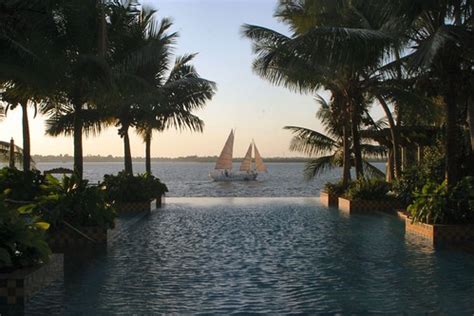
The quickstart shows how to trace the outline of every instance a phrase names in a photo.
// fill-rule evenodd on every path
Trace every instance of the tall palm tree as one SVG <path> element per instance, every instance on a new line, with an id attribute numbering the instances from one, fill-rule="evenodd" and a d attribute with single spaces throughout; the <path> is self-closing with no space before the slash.
<path id="1" fill-rule="evenodd" d="M 0 76 L 1 98 L 6 104 L 6 111 L 20 107 L 22 111 L 23 151 L 23 170 L 30 170 L 31 153 L 28 111 L 29 106 L 33 106 L 36 117 L 38 103 L 42 104 L 47 100 L 51 101 L 57 79 L 57 68 L 55 62 L 59 50 L 54 41 L 58 34 L 56 26 L 54 11 L 56 7 L 55 2 L 45 1 L 22 2 L 16 1 L 6 1 L 2 6 L 2 18 L 0 24 Z"/>
<path id="2" fill-rule="evenodd" d="M 146 167 L 146 172 L 151 174 L 151 142 L 153 130 L 161 132 L 169 128 L 184 128 L 194 131 L 202 132 L 204 126 L 204 122 L 196 116 L 192 114 L 192 111 L 200 108 L 214 95 L 216 87 L 215 83 L 207 80 L 200 77 L 195 68 L 190 63 L 196 55 L 193 54 L 177 57 L 167 77 L 163 75 L 157 76 L 164 79 L 160 82 L 155 82 L 156 93 L 159 95 L 154 100 L 153 104 L 149 105 L 150 114 L 145 117 L 138 125 L 137 130 L 142 137 L 146 145 L 145 155 Z"/>
<path id="3" fill-rule="evenodd" d="M 474 106 L 469 101 L 473 96 L 473 83 L 474 74 L 472 68 L 474 61 L 474 48 L 472 44 L 474 40 L 474 32 L 472 26 L 474 7 L 472 1 L 465 0 L 437 1 L 418 2 L 401 1 L 399 5 L 399 12 L 395 15 L 404 24 L 404 35 L 412 49 L 410 53 L 402 59 L 405 65 L 412 76 L 429 82 L 430 90 L 444 98 L 446 122 L 446 138 L 445 142 L 446 160 L 446 180 L 449 188 L 455 186 L 460 177 L 460 139 L 459 134 L 460 122 L 465 120 L 465 105 Z"/>
<path id="4" fill-rule="evenodd" d="M 55 61 L 61 70 L 59 83 L 57 88 L 60 96 L 59 101 L 54 104 L 48 104 L 41 110 L 50 117 L 47 121 L 47 134 L 54 136 L 62 134 L 73 136 L 74 152 L 74 171 L 77 177 L 83 178 L 83 134 L 89 135 L 100 132 L 104 115 L 99 106 L 104 102 L 105 92 L 112 89 L 111 72 L 104 53 L 99 53 L 103 48 L 100 44 L 103 34 L 99 31 L 103 26 L 104 6 L 96 0 L 87 0 L 76 2 L 63 2 L 56 13 L 58 27 L 61 31 L 56 43 L 62 48 L 62 55 Z"/>
<path id="5" fill-rule="evenodd" d="M 124 147 L 124 171 L 129 174 L 133 174 L 132 160 L 129 133 L 130 128 L 135 128 L 150 115 L 150 108 L 161 99 L 166 98 L 157 89 L 163 81 L 162 76 L 166 73 L 172 48 L 178 34 L 168 32 L 172 25 L 171 21 L 165 17 L 158 24 L 154 17 L 155 11 L 141 12 L 139 18 L 129 12 L 126 7 L 117 6 L 112 9 L 110 17 L 111 27 L 114 31 L 109 37 L 112 53 L 110 58 L 114 80 L 116 87 L 109 96 L 107 102 L 109 106 L 108 115 L 114 120 L 117 127 L 119 136 L 123 139 Z"/>
<path id="6" fill-rule="evenodd" d="M 254 51 L 258 55 L 253 67 L 261 76 L 275 83 L 308 91 L 314 90 L 321 87 L 339 95 L 344 101 L 348 114 L 345 118 L 349 123 L 357 177 L 363 177 L 362 159 L 358 128 L 359 114 L 367 100 L 361 89 L 364 71 L 377 64 L 383 59 L 392 36 L 379 28 L 363 28 L 376 17 L 373 7 L 377 7 L 375 1 L 370 7 L 359 1 L 329 1 L 325 0 L 311 1 L 294 1 L 281 1 L 275 15 L 289 25 L 294 34 L 290 37 L 262 27 L 248 25 L 244 26 L 244 34 L 254 42 Z"/>
<path id="7" fill-rule="evenodd" d="M 343 127 L 340 123 L 341 111 L 345 107 L 340 107 L 334 104 L 327 103 L 322 97 L 318 96 L 317 100 L 320 105 L 317 116 L 321 121 L 326 131 L 326 135 L 307 128 L 294 126 L 286 126 L 283 128 L 289 130 L 294 134 L 290 146 L 290 150 L 300 152 L 311 157 L 317 157 L 312 159 L 305 165 L 305 179 L 311 179 L 328 170 L 338 167 L 343 167 L 344 144 L 343 143 Z M 379 146 L 369 143 L 361 143 L 361 150 L 367 157 L 383 157 L 386 153 L 384 146 Z M 366 159 L 362 159 L 364 171 L 371 176 L 384 177 L 384 173 L 371 164 Z M 350 180 L 350 173 L 346 173 L 343 169 L 342 181 L 343 185 L 347 186 Z M 365 119 L 371 119 L 366 111 Z"/>

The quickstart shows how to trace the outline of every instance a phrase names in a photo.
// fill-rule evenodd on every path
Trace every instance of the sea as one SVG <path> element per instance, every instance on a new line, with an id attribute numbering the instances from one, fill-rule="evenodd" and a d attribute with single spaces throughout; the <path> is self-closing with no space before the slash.
<path id="1" fill-rule="evenodd" d="M 257 181 L 243 182 L 216 182 L 209 178 L 209 173 L 214 167 L 214 163 L 208 162 L 174 162 L 152 162 L 152 173 L 165 183 L 169 191 L 166 196 L 173 197 L 309 197 L 317 195 L 326 182 L 334 182 L 340 180 L 341 172 L 340 168 L 333 169 L 309 181 L 304 180 L 304 163 L 298 162 L 288 162 L 266 163 L 269 172 L 259 174 Z M 94 184 L 102 180 L 105 174 L 115 174 L 123 170 L 123 162 L 85 162 L 84 167 L 84 177 Z M 58 167 L 71 168 L 73 163 L 48 162 L 38 162 L 35 167 L 42 171 Z M 133 165 L 135 173 L 145 173 L 145 167 L 144 162 L 138 162 Z M 374 163 L 379 168 L 384 171 L 384 163 Z"/>

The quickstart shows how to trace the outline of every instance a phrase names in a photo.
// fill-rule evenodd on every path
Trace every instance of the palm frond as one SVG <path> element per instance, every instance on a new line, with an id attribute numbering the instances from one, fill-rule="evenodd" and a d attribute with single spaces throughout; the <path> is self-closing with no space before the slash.
<path id="1" fill-rule="evenodd" d="M 387 148 L 384 146 L 375 145 L 371 144 L 360 144 L 361 149 L 362 153 L 365 157 L 378 158 L 382 158 L 387 157 L 388 151 L 387 153 Z"/>
<path id="2" fill-rule="evenodd" d="M 325 156 L 316 158 L 311 160 L 305 164 L 304 171 L 304 176 L 306 180 L 310 180 L 313 179 L 317 176 L 327 171 L 335 168 L 339 166 L 335 163 L 334 155 L 328 155 L 330 156 Z"/>
<path id="3" fill-rule="evenodd" d="M 294 136 L 291 141 L 290 148 L 291 151 L 297 151 L 305 154 L 311 156 L 323 154 L 333 151 L 338 147 L 338 143 L 334 140 L 327 136 L 323 134 L 307 128 L 292 126 L 285 126 L 284 129 L 291 131 Z"/>
<path id="4" fill-rule="evenodd" d="M 364 158 L 362 161 L 365 175 L 369 177 L 384 178 L 385 178 L 385 173 L 383 172 L 379 169 L 366 160 Z"/>

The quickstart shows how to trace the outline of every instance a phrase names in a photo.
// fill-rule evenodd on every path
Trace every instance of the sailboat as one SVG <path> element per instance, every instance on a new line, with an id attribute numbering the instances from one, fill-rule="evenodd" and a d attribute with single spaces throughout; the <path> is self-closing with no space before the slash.
<path id="1" fill-rule="evenodd" d="M 233 171 L 232 168 L 233 148 L 234 140 L 234 132 L 232 129 L 218 159 L 215 166 L 215 170 L 211 171 L 209 175 L 214 181 L 249 181 L 256 180 L 259 172 L 267 172 L 267 168 L 263 161 L 257 148 L 253 141 L 249 146 L 246 154 L 240 166 L 239 171 Z M 255 164 L 253 163 L 252 154 L 252 149 L 255 153 Z"/>

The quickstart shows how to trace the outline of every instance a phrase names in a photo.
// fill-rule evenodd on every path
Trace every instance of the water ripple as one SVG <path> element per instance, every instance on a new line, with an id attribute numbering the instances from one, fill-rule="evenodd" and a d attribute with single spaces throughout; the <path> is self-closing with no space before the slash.
<path id="1" fill-rule="evenodd" d="M 437 251 L 418 241 L 404 238 L 402 223 L 394 218 L 360 215 L 347 217 L 335 210 L 323 208 L 312 199 L 171 199 L 164 209 L 139 222 L 131 229 L 121 234 L 108 250 L 81 264 L 81 268 L 67 271 L 63 286 L 58 284 L 34 298 L 30 310 L 37 314 L 109 314 L 192 313 L 215 314 L 242 313 L 405 313 L 468 313 L 474 311 L 474 257 L 459 252 L 446 250 Z"/>

